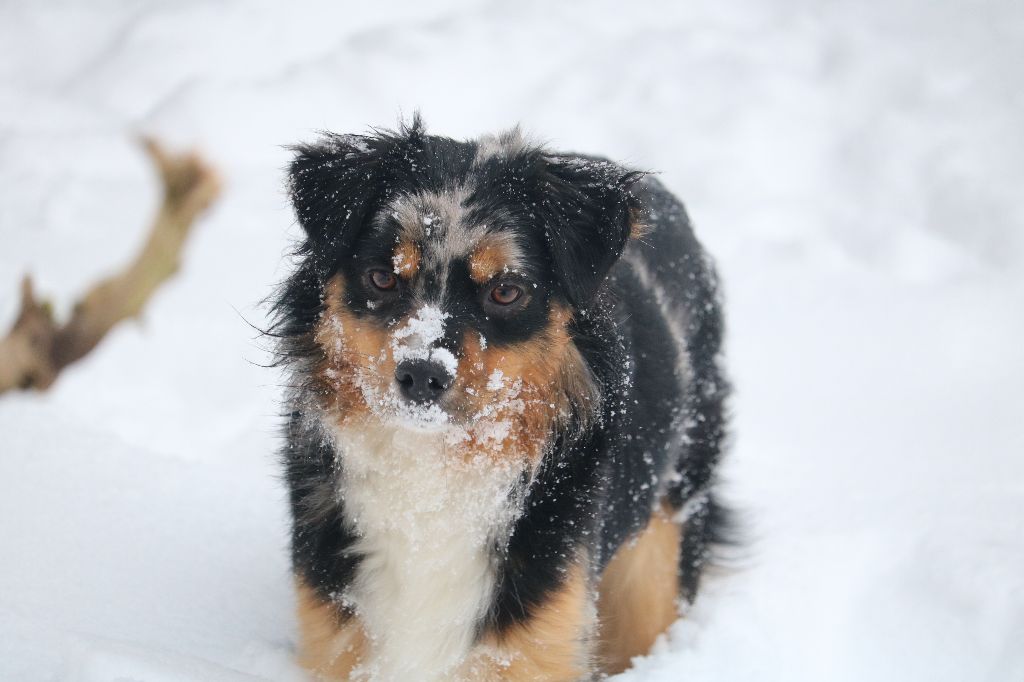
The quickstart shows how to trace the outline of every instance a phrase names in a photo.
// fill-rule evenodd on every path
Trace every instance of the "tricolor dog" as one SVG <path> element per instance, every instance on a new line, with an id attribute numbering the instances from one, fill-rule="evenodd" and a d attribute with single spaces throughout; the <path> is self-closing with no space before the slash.
<path id="1" fill-rule="evenodd" d="M 301 662 L 323 680 L 580 680 L 626 669 L 679 616 L 681 606 L 693 599 L 711 550 L 722 538 L 727 515 L 715 496 L 715 471 L 725 436 L 723 405 L 729 389 L 720 367 L 722 320 L 712 265 L 695 238 L 683 206 L 653 178 L 600 158 L 553 152 L 512 132 L 468 142 L 428 135 L 418 118 L 397 130 L 358 135 L 325 134 L 318 142 L 297 146 L 289 171 L 289 191 L 302 232 L 294 271 L 274 299 L 279 350 L 289 378 L 284 462 L 293 518 L 292 555 L 298 602 Z"/>

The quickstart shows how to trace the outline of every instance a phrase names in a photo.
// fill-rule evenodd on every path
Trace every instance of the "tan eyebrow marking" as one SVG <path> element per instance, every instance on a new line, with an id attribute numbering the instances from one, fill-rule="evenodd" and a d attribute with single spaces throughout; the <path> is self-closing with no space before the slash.
<path id="1" fill-rule="evenodd" d="M 513 237 L 507 234 L 493 233 L 484 237 L 471 253 L 468 262 L 471 280 L 479 284 L 483 284 L 491 280 L 501 272 L 518 269 L 521 264 L 521 253 Z"/>
<path id="2" fill-rule="evenodd" d="M 410 279 L 418 272 L 421 261 L 421 251 L 419 245 L 411 241 L 403 241 L 397 245 L 393 253 L 392 260 L 394 271 L 398 276 L 406 279 Z"/>

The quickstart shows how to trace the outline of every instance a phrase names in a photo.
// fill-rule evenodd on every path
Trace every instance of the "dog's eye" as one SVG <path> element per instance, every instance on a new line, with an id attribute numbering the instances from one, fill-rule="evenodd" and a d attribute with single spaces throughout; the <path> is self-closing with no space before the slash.
<path id="1" fill-rule="evenodd" d="M 490 298 L 494 303 L 504 306 L 510 305 L 520 299 L 524 291 L 518 286 L 506 284 L 499 284 L 491 289 Z"/>
<path id="2" fill-rule="evenodd" d="M 395 289 L 398 283 L 397 277 L 393 273 L 383 269 L 373 269 L 368 273 L 371 284 L 378 289 L 384 291 L 389 291 Z"/>

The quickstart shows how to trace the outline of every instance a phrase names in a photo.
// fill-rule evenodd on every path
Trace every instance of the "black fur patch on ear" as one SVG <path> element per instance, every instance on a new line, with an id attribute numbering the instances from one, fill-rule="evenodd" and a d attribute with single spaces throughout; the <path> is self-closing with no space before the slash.
<path id="1" fill-rule="evenodd" d="M 349 252 L 363 228 L 380 208 L 395 193 L 395 173 L 401 164 L 408 165 L 412 158 L 423 154 L 425 133 L 418 113 L 410 124 L 402 124 L 397 132 L 377 130 L 371 135 L 342 135 L 324 132 L 318 142 L 293 146 L 296 155 L 288 169 L 288 190 L 298 221 L 306 233 L 306 240 L 300 247 L 300 253 L 313 259 L 317 271 L 323 278 L 336 268 L 339 259 Z"/>
<path id="2" fill-rule="evenodd" d="M 547 155 L 539 208 L 556 275 L 565 291 L 570 303 L 578 308 L 586 308 L 591 301 L 613 265 L 621 255 L 631 233 L 633 220 L 639 211 L 639 201 L 629 189 L 646 174 L 641 171 L 629 171 L 609 161 L 576 156 Z"/>

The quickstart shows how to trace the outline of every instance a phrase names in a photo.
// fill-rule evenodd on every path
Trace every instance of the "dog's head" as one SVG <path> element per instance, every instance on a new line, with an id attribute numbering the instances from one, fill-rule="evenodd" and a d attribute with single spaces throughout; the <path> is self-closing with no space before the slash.
<path id="1" fill-rule="evenodd" d="M 641 176 L 605 161 L 555 154 L 524 142 L 517 131 L 469 143 L 425 134 L 417 119 L 409 127 L 367 135 L 326 135 L 317 143 L 298 147 L 288 175 L 290 192 L 305 239 L 301 251 L 305 259 L 281 301 L 287 333 L 305 336 L 316 360 L 307 367 L 311 384 L 323 408 L 339 421 L 369 420 L 402 422 L 424 428 L 455 428 L 476 450 L 505 449 L 513 439 L 530 451 L 547 439 L 555 423 L 587 418 L 597 408 L 598 394 L 591 374 L 573 341 L 573 317 L 587 314 L 636 225 L 637 205 L 629 187 Z"/>

